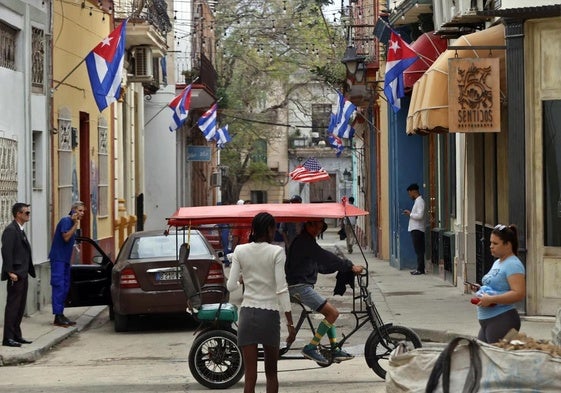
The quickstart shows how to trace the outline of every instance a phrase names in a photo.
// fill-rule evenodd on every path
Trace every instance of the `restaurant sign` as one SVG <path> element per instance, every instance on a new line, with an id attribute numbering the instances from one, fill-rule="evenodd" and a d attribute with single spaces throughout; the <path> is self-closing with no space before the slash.
<path id="1" fill-rule="evenodd" d="M 500 71 L 498 58 L 453 58 L 449 60 L 449 72 L 448 77 L 449 89 L 448 94 L 449 132 L 469 133 L 474 132 L 500 132 Z"/>

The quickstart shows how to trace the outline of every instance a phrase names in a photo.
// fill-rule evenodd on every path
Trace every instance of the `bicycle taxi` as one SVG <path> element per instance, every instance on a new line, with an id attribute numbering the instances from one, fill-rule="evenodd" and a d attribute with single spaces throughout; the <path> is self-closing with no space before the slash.
<path id="1" fill-rule="evenodd" d="M 189 230 L 208 224 L 227 225 L 232 229 L 237 225 L 250 225 L 254 216 L 261 212 L 267 212 L 274 216 L 277 222 L 299 222 L 329 219 L 346 219 L 353 216 L 365 216 L 367 212 L 343 200 L 342 203 L 294 204 L 261 204 L 182 207 L 167 219 L 169 226 L 177 228 L 176 235 L 182 232 L 185 240 L 178 253 L 178 265 L 191 312 L 200 324 L 189 353 L 189 368 L 194 378 L 203 386 L 213 389 L 223 389 L 231 387 L 241 379 L 244 371 L 242 354 L 237 344 L 236 333 L 237 307 L 229 303 L 211 304 L 202 305 L 200 301 L 201 289 L 194 271 L 189 262 Z M 384 323 L 373 301 L 369 286 L 368 262 L 358 240 L 357 245 L 364 260 L 364 271 L 356 277 L 356 284 L 352 289 L 352 307 L 350 312 L 354 317 L 354 328 L 349 332 L 343 332 L 339 343 L 341 348 L 351 336 L 366 325 L 372 330 L 365 343 L 364 355 L 367 365 L 381 378 L 385 378 L 388 358 L 390 354 L 398 345 L 403 344 L 410 349 L 421 347 L 421 340 L 415 332 L 407 327 Z M 311 317 L 313 312 L 294 299 L 293 303 L 299 312 L 294 310 L 296 319 L 295 327 L 297 337 L 301 327 L 308 327 L 315 335 L 315 327 Z M 280 358 L 296 358 L 291 353 L 300 353 L 301 347 L 297 348 L 281 343 Z M 331 360 L 329 343 L 323 347 L 320 343 L 320 351 L 326 359 Z M 346 235 L 356 238 L 356 233 Z"/>

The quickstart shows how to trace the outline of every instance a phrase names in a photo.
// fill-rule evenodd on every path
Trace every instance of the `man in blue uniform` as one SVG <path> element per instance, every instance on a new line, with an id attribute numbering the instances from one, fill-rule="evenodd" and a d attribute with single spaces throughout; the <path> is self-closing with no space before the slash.
<path id="1" fill-rule="evenodd" d="M 73 203 L 70 214 L 62 218 L 58 223 L 56 227 L 49 255 L 51 266 L 52 306 L 52 311 L 55 316 L 54 321 L 54 325 L 64 327 L 75 325 L 76 323 L 68 319 L 64 314 L 64 304 L 70 288 L 70 269 L 71 259 L 77 231 L 81 220 L 85 212 L 84 202 L 78 201 Z"/>

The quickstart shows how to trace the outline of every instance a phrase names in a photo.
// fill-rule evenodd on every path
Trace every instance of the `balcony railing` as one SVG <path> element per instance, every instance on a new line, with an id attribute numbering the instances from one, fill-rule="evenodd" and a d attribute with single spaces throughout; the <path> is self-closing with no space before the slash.
<path id="1" fill-rule="evenodd" d="M 123 20 L 129 18 L 129 23 L 137 23 L 146 22 L 152 25 L 164 36 L 173 28 L 167 10 L 167 3 L 163 0 L 114 0 L 114 15 L 116 20 Z"/>

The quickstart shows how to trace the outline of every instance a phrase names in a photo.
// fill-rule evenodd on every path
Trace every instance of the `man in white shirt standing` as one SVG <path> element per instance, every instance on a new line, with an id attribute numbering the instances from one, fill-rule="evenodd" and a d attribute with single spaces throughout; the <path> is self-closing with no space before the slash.
<path id="1" fill-rule="evenodd" d="M 415 253 L 417 257 L 417 269 L 410 272 L 413 275 L 418 275 L 425 274 L 425 203 L 419 191 L 419 187 L 415 182 L 406 189 L 410 197 L 414 202 L 413 206 L 411 210 L 404 210 L 403 214 L 409 216 L 409 220 L 408 231 L 410 232 Z"/>

